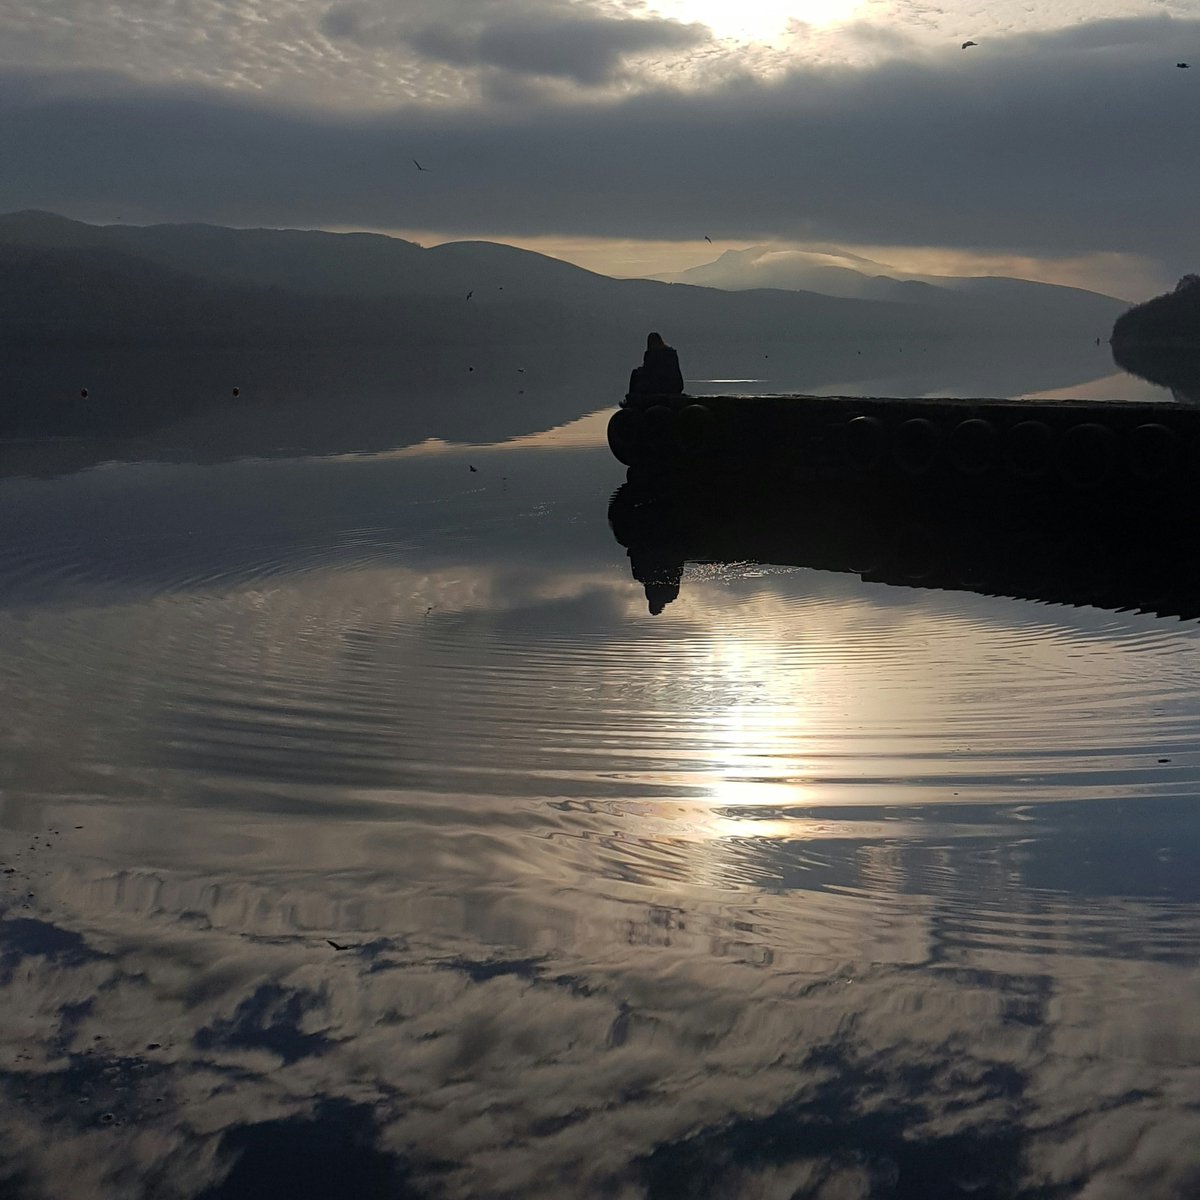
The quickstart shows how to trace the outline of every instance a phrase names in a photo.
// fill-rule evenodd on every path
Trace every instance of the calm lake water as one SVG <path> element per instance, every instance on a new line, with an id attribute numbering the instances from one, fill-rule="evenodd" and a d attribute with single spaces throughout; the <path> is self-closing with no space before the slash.
<path id="1" fill-rule="evenodd" d="M 8 1198 L 553 1197 L 669 1198 L 1196 1197 L 1200 1188 L 1200 630 L 1195 621 L 865 581 L 853 574 L 743 561 L 687 564 L 677 598 L 655 617 L 607 520 L 623 472 L 602 441 L 614 388 L 603 378 L 564 398 L 531 367 L 494 394 L 493 423 L 525 393 L 559 420 L 466 447 L 443 438 L 441 396 L 404 395 L 405 433 L 390 442 L 383 417 L 353 455 L 354 397 L 321 400 L 327 424 L 313 432 L 311 407 L 253 395 L 130 440 L 9 444 L 0 492 L 0 1194 Z M 1072 394 L 1148 395 L 1102 366 Z"/>

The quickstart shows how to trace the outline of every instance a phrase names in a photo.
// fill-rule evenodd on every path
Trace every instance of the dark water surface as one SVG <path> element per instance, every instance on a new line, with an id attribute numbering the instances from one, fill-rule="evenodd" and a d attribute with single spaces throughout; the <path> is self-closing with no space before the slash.
<path id="1" fill-rule="evenodd" d="M 435 440 L 372 454 L 218 460 L 229 427 L 196 419 L 114 465 L 90 466 L 61 442 L 11 447 L 0 499 L 0 1196 L 47 1197 L 815 1197 L 1194 1197 L 1200 1191 L 1200 637 L 1194 621 L 865 582 L 854 575 L 747 562 L 688 564 L 679 597 L 655 618 L 605 517 L 624 472 L 603 447 L 603 409 L 538 433 L 466 447 Z M 576 415 L 600 408 L 591 395 L 562 401 Z"/>

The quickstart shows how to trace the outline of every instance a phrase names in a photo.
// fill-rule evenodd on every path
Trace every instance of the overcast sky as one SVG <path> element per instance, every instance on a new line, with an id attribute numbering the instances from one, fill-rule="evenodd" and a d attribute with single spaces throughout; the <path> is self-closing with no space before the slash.
<path id="1" fill-rule="evenodd" d="M 227 224 L 388 230 L 430 241 L 479 236 L 531 245 L 620 274 L 676 268 L 710 258 L 722 248 L 771 242 L 870 248 L 872 258 L 916 269 L 1012 269 L 1031 275 L 1129 279 L 1132 294 L 1200 268 L 1200 2 L 1196 0 L 1058 0 L 1054 3 L 888 0 L 285 0 L 0 0 L 0 211 L 37 206 L 95 222 L 208 220 Z"/>

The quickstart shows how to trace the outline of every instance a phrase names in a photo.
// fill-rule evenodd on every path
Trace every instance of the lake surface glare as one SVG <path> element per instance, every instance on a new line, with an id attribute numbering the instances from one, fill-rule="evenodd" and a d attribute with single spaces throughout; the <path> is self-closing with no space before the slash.
<path id="1" fill-rule="evenodd" d="M 857 1200 L 868 1197 L 1195 1197 L 1200 1191 L 1200 630 L 1193 620 L 863 581 L 858 575 L 747 561 L 687 563 L 677 598 L 655 617 L 607 518 L 624 470 L 606 450 L 600 384 L 553 428 L 469 446 L 438 440 L 350 455 L 289 446 L 251 459 L 218 451 L 203 420 L 88 460 L 66 442 L 12 448 L 0 513 L 0 1196 L 48 1198 L 567 1197 Z"/>

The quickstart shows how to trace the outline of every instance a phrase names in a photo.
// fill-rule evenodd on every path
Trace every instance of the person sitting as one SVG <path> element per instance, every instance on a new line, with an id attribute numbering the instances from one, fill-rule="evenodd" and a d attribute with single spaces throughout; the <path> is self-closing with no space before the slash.
<path id="1" fill-rule="evenodd" d="M 676 349 L 666 344 L 659 333 L 651 331 L 648 335 L 642 366 L 634 369 L 630 376 L 628 394 L 655 395 L 677 395 L 683 392 L 684 384 Z"/>

